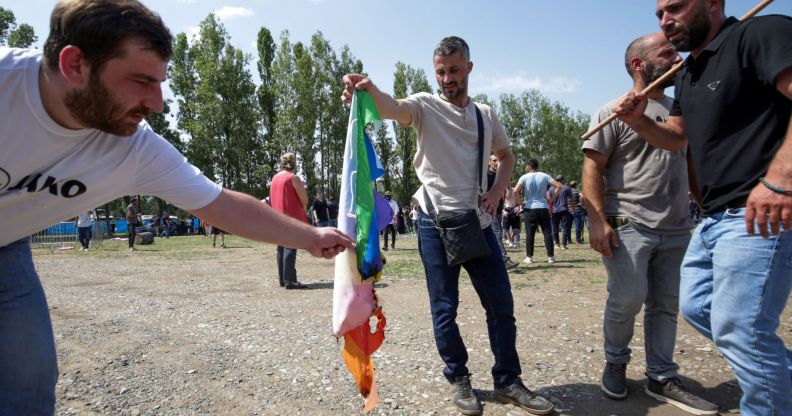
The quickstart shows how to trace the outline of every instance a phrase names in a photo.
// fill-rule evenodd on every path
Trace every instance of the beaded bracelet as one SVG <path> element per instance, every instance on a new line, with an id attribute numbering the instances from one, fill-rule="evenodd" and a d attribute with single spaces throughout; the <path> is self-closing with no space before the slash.
<path id="1" fill-rule="evenodd" d="M 780 194 L 792 196 L 792 191 L 783 189 L 775 186 L 766 181 L 767 180 L 763 177 L 759 177 L 759 182 L 772 191 Z"/>

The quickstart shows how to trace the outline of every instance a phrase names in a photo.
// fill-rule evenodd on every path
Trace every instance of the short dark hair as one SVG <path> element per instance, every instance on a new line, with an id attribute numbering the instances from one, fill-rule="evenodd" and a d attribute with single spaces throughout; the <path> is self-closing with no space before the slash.
<path id="1" fill-rule="evenodd" d="M 645 60 L 646 52 L 646 44 L 647 38 L 651 35 L 646 35 L 635 39 L 629 44 L 625 52 L 624 62 L 626 70 L 631 77 L 633 76 L 633 72 L 631 66 L 631 60 L 636 57 Z"/>
<path id="2" fill-rule="evenodd" d="M 52 70 L 58 69 L 60 51 L 69 44 L 79 47 L 90 64 L 93 71 L 98 71 L 106 61 L 123 55 L 122 44 L 129 39 L 137 39 L 143 42 L 146 48 L 154 51 L 164 60 L 171 60 L 173 37 L 159 16 L 136 0 L 61 0 L 54 8 L 50 18 L 50 32 L 44 46 L 44 56 L 47 67 Z"/>
<path id="3" fill-rule="evenodd" d="M 539 162 L 535 159 L 529 159 L 526 164 L 527 167 L 531 167 L 533 170 L 537 170 L 539 166 Z"/>
<path id="4" fill-rule="evenodd" d="M 442 39 L 435 49 L 434 52 L 434 56 L 448 56 L 457 52 L 461 53 L 466 60 L 470 60 L 470 53 L 468 45 L 462 38 L 455 36 L 450 36 Z"/>

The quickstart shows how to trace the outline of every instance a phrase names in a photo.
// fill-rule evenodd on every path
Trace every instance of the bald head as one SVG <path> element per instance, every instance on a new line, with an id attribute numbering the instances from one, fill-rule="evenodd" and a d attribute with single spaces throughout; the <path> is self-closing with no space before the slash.
<path id="1" fill-rule="evenodd" d="M 662 32 L 656 32 L 638 38 L 631 42 L 625 53 L 625 65 L 629 75 L 634 79 L 634 87 L 638 87 L 639 91 L 659 78 L 670 69 L 679 58 L 677 53 L 666 39 Z M 669 79 L 662 87 L 664 88 L 673 85 L 673 79 Z"/>
<path id="2" fill-rule="evenodd" d="M 647 51 L 648 51 L 662 43 L 667 42 L 662 32 L 657 32 L 642 36 L 632 41 L 628 46 L 625 52 L 625 56 L 624 61 L 627 71 L 630 76 L 634 76 L 634 69 L 631 61 L 636 58 L 646 61 Z"/>

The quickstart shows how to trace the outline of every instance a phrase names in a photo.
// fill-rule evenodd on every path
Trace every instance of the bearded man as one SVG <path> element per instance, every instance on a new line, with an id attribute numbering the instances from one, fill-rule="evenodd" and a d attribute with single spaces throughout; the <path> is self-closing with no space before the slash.
<path id="1" fill-rule="evenodd" d="M 792 414 L 792 353 L 777 334 L 781 315 L 792 289 L 792 94 L 792 17 L 779 15 L 761 16 L 741 21 L 726 17 L 723 0 L 658 0 L 655 12 L 665 36 L 677 50 L 690 52 L 675 82 L 675 100 L 667 121 L 659 122 L 644 115 L 648 97 L 641 94 L 627 94 L 614 108 L 614 112 L 652 146 L 669 150 L 687 149 L 695 163 L 703 217 L 692 237 L 682 264 L 680 290 L 681 313 L 693 327 L 712 340 L 732 368 L 743 393 L 739 410 L 742 416 Z"/>
<path id="2" fill-rule="evenodd" d="M 604 347 L 606 363 L 600 387 L 603 393 L 611 399 L 620 400 L 627 398 L 626 369 L 631 357 L 629 345 L 633 335 L 636 316 L 644 305 L 644 333 L 646 357 L 647 394 L 698 415 L 717 414 L 716 406 L 688 392 L 677 376 L 678 365 L 673 360 L 676 336 L 681 263 L 690 238 L 690 230 L 693 226 L 688 213 L 688 162 L 685 149 L 670 151 L 653 147 L 622 121 L 615 121 L 591 137 L 582 147 L 585 153 L 583 179 L 584 193 L 591 221 L 590 246 L 601 254 L 608 276 L 608 295 L 604 315 Z M 669 42 L 658 32 L 635 39 L 628 47 L 625 54 L 625 66 L 633 81 L 633 91 L 640 92 L 670 69 L 680 58 Z M 673 100 L 662 92 L 668 83 L 647 93 L 649 103 L 644 113 L 647 117 L 662 122 L 666 120 Z M 612 103 L 605 106 L 592 120 L 592 126 L 611 115 Z"/>
<path id="3" fill-rule="evenodd" d="M 188 211 L 207 222 L 244 237 L 307 250 L 312 254 L 329 258 L 354 244 L 336 229 L 311 227 L 277 212 L 250 196 L 222 188 L 204 175 L 143 121 L 149 113 L 163 111 L 161 84 L 165 79 L 173 38 L 159 17 L 136 0 L 61 0 L 51 14 L 51 31 L 42 51 L 0 47 L 0 149 L 0 263 L 0 415 L 53 415 L 57 374 L 55 345 L 45 294 L 33 264 L 28 235 L 111 200 L 130 194 L 156 195 Z"/>

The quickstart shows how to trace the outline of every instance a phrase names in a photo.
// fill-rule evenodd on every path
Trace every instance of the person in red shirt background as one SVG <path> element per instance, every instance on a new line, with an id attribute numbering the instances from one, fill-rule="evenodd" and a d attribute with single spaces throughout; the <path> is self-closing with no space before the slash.
<path id="1" fill-rule="evenodd" d="M 294 153 L 286 153 L 281 156 L 280 163 L 280 172 L 273 177 L 270 188 L 269 204 L 276 210 L 304 223 L 308 223 L 305 212 L 308 202 L 308 196 L 305 184 L 300 177 L 294 174 L 296 166 L 296 159 Z M 281 246 L 277 246 L 277 262 L 280 286 L 289 289 L 302 289 L 308 287 L 297 281 L 296 270 L 296 259 L 297 249 Z"/>

